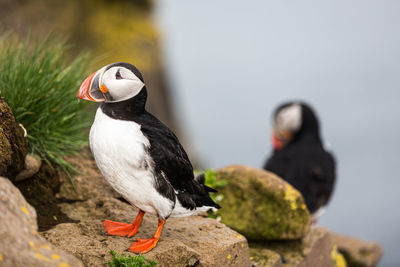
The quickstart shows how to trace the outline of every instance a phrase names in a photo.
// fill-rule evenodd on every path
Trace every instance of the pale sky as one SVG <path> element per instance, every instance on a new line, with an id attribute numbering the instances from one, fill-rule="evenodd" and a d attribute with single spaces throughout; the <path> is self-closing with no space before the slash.
<path id="1" fill-rule="evenodd" d="M 322 124 L 323 138 L 330 146 L 338 161 L 338 182 L 335 194 L 321 224 L 335 231 L 365 239 L 379 240 L 383 245 L 385 256 L 380 266 L 396 266 L 400 259 L 398 254 L 400 215 L 399 209 L 400 163 L 399 151 L 400 123 L 400 1 L 393 0 L 369 1 L 346 1 L 342 0 L 328 1 L 214 1 L 163 0 L 157 2 L 157 20 L 164 38 L 164 54 L 168 73 L 170 77 L 175 111 L 178 116 L 180 128 L 186 133 L 190 150 L 195 150 L 207 167 L 216 168 L 238 163 L 261 167 L 271 148 L 269 138 L 271 113 L 281 101 L 296 99 L 303 99 L 315 107 Z"/>

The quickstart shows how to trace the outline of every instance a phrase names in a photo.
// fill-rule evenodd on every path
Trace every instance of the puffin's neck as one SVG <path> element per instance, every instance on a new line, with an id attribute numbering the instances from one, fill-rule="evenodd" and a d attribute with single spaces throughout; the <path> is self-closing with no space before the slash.
<path id="1" fill-rule="evenodd" d="M 147 91 L 145 86 L 137 95 L 127 100 L 119 102 L 108 103 L 104 102 L 100 105 L 101 110 L 107 115 L 112 118 L 122 120 L 131 120 L 140 115 L 146 112 L 145 106 L 147 97 Z"/>
<path id="2" fill-rule="evenodd" d="M 310 142 L 322 144 L 320 136 L 319 131 L 303 131 L 298 134 L 294 141 L 301 142 Z"/>
<path id="3" fill-rule="evenodd" d="M 302 107 L 302 124 L 299 130 L 295 135 L 295 139 L 298 141 L 303 142 L 312 142 L 322 144 L 320 136 L 320 129 L 318 120 L 315 114 L 311 109 L 311 108 L 303 104 Z"/>

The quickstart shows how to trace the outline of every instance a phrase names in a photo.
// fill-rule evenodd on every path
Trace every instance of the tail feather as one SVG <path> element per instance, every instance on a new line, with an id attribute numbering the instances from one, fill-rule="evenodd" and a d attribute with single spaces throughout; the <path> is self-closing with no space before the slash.
<path id="1" fill-rule="evenodd" d="M 213 201 L 210 196 L 209 193 L 215 193 L 219 191 L 205 185 L 205 174 L 203 173 L 199 175 L 197 175 L 195 176 L 195 180 L 202 186 L 206 193 L 206 195 L 203 195 L 200 197 L 201 199 L 198 203 L 200 202 L 202 206 L 207 206 L 214 207 L 218 209 L 221 208 L 218 204 Z"/>
<path id="2" fill-rule="evenodd" d="M 215 193 L 219 192 L 217 190 L 212 188 L 205 185 L 204 184 L 204 188 L 205 188 L 207 192 L 211 192 Z"/>

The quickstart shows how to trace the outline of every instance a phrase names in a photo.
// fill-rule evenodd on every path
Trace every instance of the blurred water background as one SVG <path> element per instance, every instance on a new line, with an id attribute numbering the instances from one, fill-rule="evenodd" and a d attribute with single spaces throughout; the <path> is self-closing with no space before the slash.
<path id="1" fill-rule="evenodd" d="M 158 2 L 156 17 L 163 36 L 163 50 L 173 94 L 172 101 L 174 109 L 191 150 L 196 152 L 205 167 L 216 168 L 235 163 L 261 167 L 270 151 L 271 114 L 276 106 L 283 101 L 295 99 L 305 100 L 314 106 L 322 123 L 323 139 L 328 142 L 338 161 L 338 181 L 333 198 L 320 224 L 334 231 L 365 239 L 377 240 L 384 246 L 384 257 L 379 266 L 399 266 L 400 216 L 399 208 L 400 164 L 399 150 L 400 124 L 400 15 L 400 2 L 387 0 L 379 1 L 362 0 L 352 1 L 210 1 L 163 0 Z"/>

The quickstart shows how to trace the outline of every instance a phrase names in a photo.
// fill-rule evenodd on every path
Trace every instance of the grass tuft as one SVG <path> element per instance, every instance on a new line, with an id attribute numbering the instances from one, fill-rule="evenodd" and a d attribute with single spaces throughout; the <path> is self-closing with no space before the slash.
<path id="1" fill-rule="evenodd" d="M 32 40 L 29 36 L 22 40 L 9 34 L 2 34 L 0 38 L 0 91 L 2 96 L 12 109 L 17 121 L 23 125 L 27 131 L 30 153 L 37 154 L 50 166 L 57 165 L 70 176 L 75 170 L 69 163 L 65 161 L 64 156 L 75 154 L 87 145 L 87 134 L 84 130 L 90 125 L 89 113 L 85 111 L 85 102 L 77 100 L 76 95 L 88 66 L 88 54 L 78 55 L 74 60 L 69 60 L 68 54 L 69 48 L 64 41 L 60 41 L 51 34 L 44 41 Z"/>
<path id="2" fill-rule="evenodd" d="M 118 255 L 115 251 L 110 250 L 109 252 L 112 256 L 112 261 L 109 261 L 108 264 L 109 267 L 152 267 L 157 266 L 157 262 L 149 260 L 148 259 L 147 261 L 143 255 L 131 256 L 126 256 L 123 252 L 122 255 Z"/>

